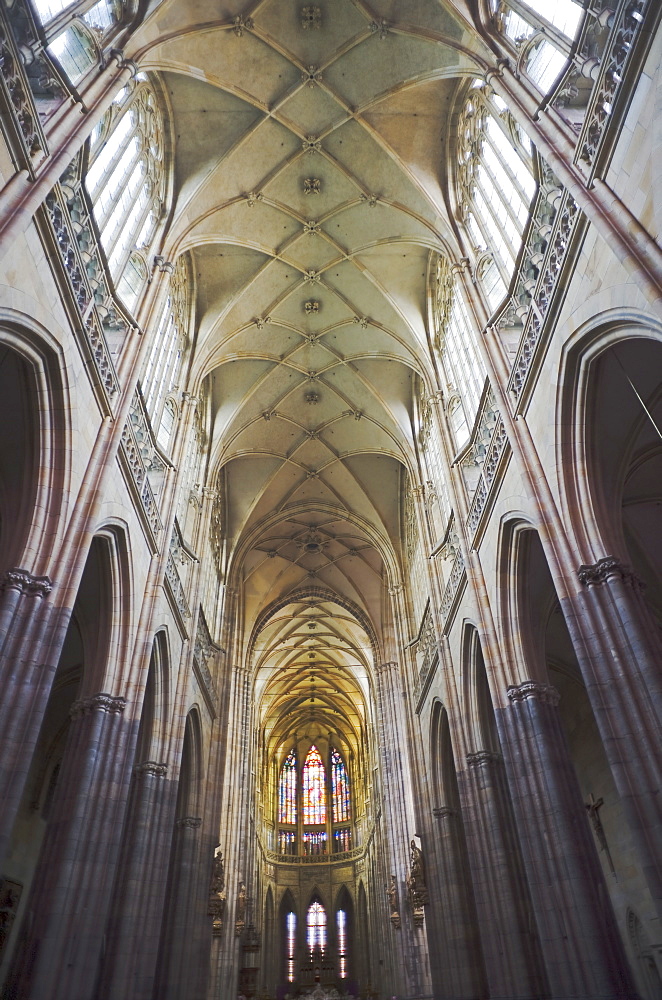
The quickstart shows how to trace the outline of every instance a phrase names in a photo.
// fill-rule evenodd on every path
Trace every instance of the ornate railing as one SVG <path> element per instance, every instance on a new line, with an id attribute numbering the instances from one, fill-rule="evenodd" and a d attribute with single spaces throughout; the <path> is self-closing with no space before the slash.
<path id="1" fill-rule="evenodd" d="M 3 130 L 17 162 L 17 166 L 26 167 L 32 174 L 34 161 L 47 153 L 47 144 L 32 95 L 19 50 L 4 5 L 0 5 L 0 86 L 7 117 L 0 115 L 0 120 L 14 123 L 13 136 L 6 124 Z"/>
<path id="2" fill-rule="evenodd" d="M 169 553 L 166 563 L 165 576 L 165 580 L 169 588 L 178 610 L 183 619 L 187 619 L 191 617 L 191 612 L 189 608 L 183 586 L 172 553 Z"/>
<path id="3" fill-rule="evenodd" d="M 216 654 L 224 651 L 213 642 L 201 605 L 198 610 L 196 633 L 194 647 L 194 659 L 201 682 L 205 688 L 210 699 L 216 709 L 218 705 L 218 695 L 215 684 L 208 666 L 208 661 Z"/>
<path id="4" fill-rule="evenodd" d="M 584 216 L 567 190 L 560 197 L 560 205 L 535 286 L 514 363 L 508 388 L 517 402 L 525 387 L 534 357 L 546 326 L 546 321 L 557 292 L 564 293 L 566 287 L 558 280 L 564 268 L 569 262 L 569 251 L 575 235 Z M 579 250 L 579 240 L 575 248 Z"/>
<path id="5" fill-rule="evenodd" d="M 365 852 L 366 848 L 356 848 L 350 851 L 315 855 L 297 855 L 281 854 L 271 851 L 265 851 L 267 860 L 277 864 L 298 865 L 304 865 L 308 864 L 312 865 L 338 863 L 346 863 L 351 862 L 362 856 Z"/>
<path id="6" fill-rule="evenodd" d="M 577 145 L 576 162 L 588 168 L 591 178 L 604 167 L 604 154 L 608 154 L 617 135 L 615 125 L 624 112 L 621 97 L 628 92 L 632 85 L 630 70 L 638 64 L 641 57 L 640 44 L 646 33 L 647 21 L 658 15 L 660 10 L 659 0 L 620 0 L 611 22 L 609 36 L 597 70 L 597 75 Z"/>
<path id="7" fill-rule="evenodd" d="M 499 465 L 508 445 L 508 440 L 502 417 L 497 412 L 497 421 L 493 429 L 491 440 L 483 461 L 481 471 L 467 519 L 467 526 L 470 533 L 474 533 L 487 506 Z"/>
<path id="8" fill-rule="evenodd" d="M 443 593 L 440 607 L 440 611 L 442 620 L 445 624 L 452 608 L 459 590 L 461 584 L 465 576 L 465 569 L 464 560 L 461 553 L 458 550 L 453 564 L 450 575 Z"/>
<path id="9" fill-rule="evenodd" d="M 126 421 L 122 432 L 121 443 L 121 449 L 126 461 L 133 483 L 141 504 L 141 508 L 147 523 L 154 537 L 158 534 L 162 526 L 158 508 L 142 457 L 140 449 L 134 435 L 130 420 Z"/>
<path id="10" fill-rule="evenodd" d="M 428 604 L 422 619 L 418 635 L 416 649 L 417 661 L 420 665 L 414 686 L 414 702 L 418 702 L 419 698 L 427 683 L 431 678 L 433 667 L 438 660 L 438 647 L 435 627 L 430 604 Z"/>
<path id="11" fill-rule="evenodd" d="M 61 190 L 58 185 L 46 198 L 46 214 L 70 288 L 72 302 L 80 322 L 76 324 L 83 336 L 106 398 L 111 405 L 118 389 L 118 382 L 112 358 L 108 347 L 103 324 L 96 305 L 71 218 Z"/>

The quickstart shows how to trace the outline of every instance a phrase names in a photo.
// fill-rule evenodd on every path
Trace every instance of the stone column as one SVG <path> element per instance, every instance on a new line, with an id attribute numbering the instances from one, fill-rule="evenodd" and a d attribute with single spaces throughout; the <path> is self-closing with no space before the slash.
<path id="1" fill-rule="evenodd" d="M 558 692 L 549 685 L 530 681 L 508 689 L 509 706 L 499 711 L 514 808 L 538 932 L 544 956 L 551 997 L 587 1000 L 634 997 L 635 991 L 629 977 L 628 966 L 578 784 L 558 711 Z"/>
<path id="2" fill-rule="evenodd" d="M 428 937 L 433 967 L 437 966 L 439 997 L 457 1000 L 471 1000 L 486 993 L 475 909 L 471 889 L 471 883 L 461 815 L 448 805 L 433 809 L 437 832 L 435 853 L 437 860 L 436 885 L 438 900 L 432 900 L 430 919 L 436 930 L 434 937 Z M 442 950 L 442 955 L 435 964 L 435 953 Z"/>
<path id="3" fill-rule="evenodd" d="M 500 754 L 484 750 L 467 755 L 467 771 L 458 773 L 478 921 L 490 998 L 537 999 L 547 995 L 540 945 L 533 929 L 532 908 L 513 820 L 512 810 L 503 761 Z"/>
<path id="4" fill-rule="evenodd" d="M 151 1000 L 153 995 L 167 884 L 169 853 L 178 786 L 167 778 L 167 764 L 146 761 L 135 766 L 132 791 L 117 876 L 114 900 L 108 927 L 99 994 L 105 1000 Z"/>
<path id="5" fill-rule="evenodd" d="M 610 765 L 638 850 L 640 864 L 662 921 L 662 768 L 660 757 L 662 738 L 662 637 L 644 597 L 642 584 L 632 572 L 612 557 L 605 557 L 592 566 L 583 565 L 577 573 L 585 591 L 578 601 L 577 615 L 572 609 L 566 618 L 579 657 L 586 686 Z"/>
<path id="6" fill-rule="evenodd" d="M 191 975 L 197 973 L 190 955 L 191 947 L 191 936 L 196 906 L 195 896 L 198 885 L 198 864 L 200 852 L 200 832 L 202 821 L 201 817 L 185 816 L 176 821 L 173 839 L 170 872 L 170 889 L 167 900 L 166 922 L 161 945 L 156 995 L 162 1000 L 180 1000 L 185 997 L 189 1000 L 203 1000 L 197 990 L 192 988 Z"/>
<path id="7" fill-rule="evenodd" d="M 0 864 L 5 856 L 24 789 L 70 615 L 69 609 L 56 609 L 45 600 L 53 587 L 48 577 L 35 576 L 22 569 L 12 569 L 6 573 L 0 593 L 0 679 L 2 687 L 0 702 L 0 857 Z"/>
<path id="8" fill-rule="evenodd" d="M 119 840 L 130 779 L 125 761 L 128 730 L 123 717 L 125 699 L 102 693 L 74 703 L 71 710 L 72 719 L 49 823 L 27 907 L 26 931 L 10 977 L 9 995 L 54 1000 L 96 1000 L 96 980 L 119 851 Z"/>

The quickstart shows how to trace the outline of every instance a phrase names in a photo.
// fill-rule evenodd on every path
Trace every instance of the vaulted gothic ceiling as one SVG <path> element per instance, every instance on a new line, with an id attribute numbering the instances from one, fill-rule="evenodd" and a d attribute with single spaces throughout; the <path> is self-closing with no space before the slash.
<path id="1" fill-rule="evenodd" d="M 429 252 L 454 244 L 444 169 L 449 113 L 460 79 L 476 72 L 475 40 L 438 0 L 318 0 L 266 0 L 252 4 L 213 0 L 169 0 L 138 37 L 141 68 L 163 71 L 172 111 L 176 201 L 167 256 L 190 251 L 194 264 L 198 334 L 195 363 L 198 379 L 211 378 L 213 413 L 212 467 L 219 470 L 225 498 L 229 584 L 242 590 L 246 642 L 265 607 L 307 587 L 338 596 L 345 608 L 359 608 L 379 636 L 384 625 L 386 587 L 400 580 L 400 502 L 404 471 L 413 461 L 412 393 L 416 372 L 429 381 L 427 291 Z M 366 633 L 337 603 L 297 600 L 282 608 L 259 631 L 253 650 L 259 690 L 272 730 L 285 733 L 308 696 L 311 641 L 330 663 L 317 687 L 321 713 L 335 714 L 336 725 L 359 734 L 369 659 Z"/>

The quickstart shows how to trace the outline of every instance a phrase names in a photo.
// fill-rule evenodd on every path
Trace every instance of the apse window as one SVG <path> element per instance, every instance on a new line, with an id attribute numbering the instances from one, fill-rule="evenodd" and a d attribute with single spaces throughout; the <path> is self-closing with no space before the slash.
<path id="1" fill-rule="evenodd" d="M 296 916 L 294 912 L 289 912 L 286 917 L 287 958 L 287 978 L 289 982 L 293 982 L 295 977 L 295 960 L 296 938 Z"/>
<path id="2" fill-rule="evenodd" d="M 324 908 L 317 900 L 310 905 L 307 915 L 307 942 L 308 948 L 311 954 L 318 948 L 323 952 L 326 947 L 326 936 L 327 928 L 326 913 Z"/>
<path id="3" fill-rule="evenodd" d="M 345 911 L 341 909 L 337 911 L 337 945 L 339 978 L 347 978 L 347 915 Z"/>

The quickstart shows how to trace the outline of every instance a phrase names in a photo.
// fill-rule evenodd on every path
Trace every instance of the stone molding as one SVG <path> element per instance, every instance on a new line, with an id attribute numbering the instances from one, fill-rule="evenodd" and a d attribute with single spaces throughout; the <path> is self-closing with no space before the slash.
<path id="1" fill-rule="evenodd" d="M 4 592 L 9 589 L 13 589 L 24 595 L 37 596 L 42 597 L 46 596 L 51 592 L 53 584 L 48 576 L 36 576 L 21 568 L 16 567 L 7 571 L 0 589 Z"/>
<path id="2" fill-rule="evenodd" d="M 503 757 L 501 753 L 488 750 L 481 750 L 479 751 L 467 754 L 466 758 L 467 764 L 471 767 L 478 767 L 494 763 L 503 764 Z"/>
<path id="3" fill-rule="evenodd" d="M 530 699 L 534 699 L 556 707 L 559 703 L 560 699 L 560 695 L 557 689 L 551 685 L 533 681 L 526 681 L 517 686 L 510 686 L 506 689 L 509 700 L 513 703 L 520 703 Z"/>
<path id="4" fill-rule="evenodd" d="M 162 777 L 166 776 L 168 769 L 168 765 L 165 763 L 161 763 L 149 760 L 140 763 L 134 766 L 133 773 L 137 775 L 148 774 L 158 777 Z"/>
<path id="5" fill-rule="evenodd" d="M 641 592 L 645 589 L 645 584 L 632 572 L 630 568 L 619 561 L 615 556 L 605 556 L 594 564 L 581 565 L 577 572 L 580 583 L 588 589 L 593 586 L 602 585 L 612 579 L 619 579 L 624 583 Z"/>
<path id="6" fill-rule="evenodd" d="M 87 698 L 75 701 L 71 707 L 70 712 L 71 719 L 77 719 L 83 716 L 88 715 L 96 711 L 100 711 L 113 714 L 122 714 L 127 704 L 125 697 L 117 697 L 102 692 Z"/>
<path id="7" fill-rule="evenodd" d="M 186 816 L 176 821 L 176 827 L 184 829 L 198 829 L 202 823 L 201 817 Z"/>
<path id="8" fill-rule="evenodd" d="M 434 807 L 432 811 L 433 816 L 437 819 L 442 819 L 449 818 L 453 817 L 457 815 L 456 810 L 448 806 Z"/>

